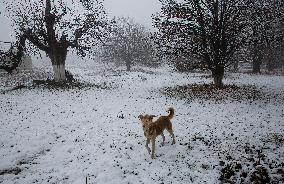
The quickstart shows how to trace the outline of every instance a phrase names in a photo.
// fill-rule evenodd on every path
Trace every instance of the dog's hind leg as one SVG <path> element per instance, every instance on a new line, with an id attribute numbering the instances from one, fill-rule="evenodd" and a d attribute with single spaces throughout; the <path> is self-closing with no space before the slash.
<path id="1" fill-rule="evenodd" d="M 150 155 L 151 153 L 151 151 L 148 145 L 150 143 L 150 139 L 147 138 L 145 147 L 146 147 L 147 150 Z"/>
<path id="2" fill-rule="evenodd" d="M 163 141 L 161 144 L 163 147 L 165 143 L 165 137 L 163 133 L 161 134 Z"/>
<path id="3" fill-rule="evenodd" d="M 167 131 L 169 132 L 172 137 L 173 141 L 172 140 L 172 145 L 176 143 L 174 134 L 173 133 L 172 125 L 170 123 L 170 126 L 166 127 Z"/>
<path id="4" fill-rule="evenodd" d="M 155 157 L 155 139 L 153 139 L 151 140 L 152 144 L 152 153 L 151 158 L 154 159 Z"/>
<path id="5" fill-rule="evenodd" d="M 176 143 L 174 134 L 172 129 L 167 129 L 170 134 L 171 135 L 173 140 L 172 141 L 172 145 Z"/>

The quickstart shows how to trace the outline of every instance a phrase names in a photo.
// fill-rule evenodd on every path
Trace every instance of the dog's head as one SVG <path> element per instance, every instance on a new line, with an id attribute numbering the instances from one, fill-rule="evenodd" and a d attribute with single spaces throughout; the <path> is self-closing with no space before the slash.
<path id="1" fill-rule="evenodd" d="M 146 114 L 147 115 L 139 115 L 138 117 L 140 120 L 143 127 L 143 129 L 149 127 L 153 122 L 153 118 L 157 116 L 153 115 L 150 115 Z"/>

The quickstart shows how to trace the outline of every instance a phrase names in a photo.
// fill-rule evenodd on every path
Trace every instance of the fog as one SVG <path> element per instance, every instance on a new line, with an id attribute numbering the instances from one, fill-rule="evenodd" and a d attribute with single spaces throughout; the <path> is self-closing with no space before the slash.
<path id="1" fill-rule="evenodd" d="M 153 30 L 151 15 L 160 10 L 160 2 L 157 0 L 119 0 L 105 0 L 104 3 L 106 11 L 110 18 L 117 16 L 124 16 L 131 17 L 137 22 L 144 25 L 151 30 Z M 5 7 L 3 1 L 4 0 L 0 0 L 0 21 L 1 25 L 0 34 L 0 41 L 11 42 L 15 41 L 14 36 L 12 24 L 10 20 L 5 15 Z M 33 65 L 39 65 L 41 66 L 46 65 L 50 65 L 49 59 L 45 57 L 45 54 L 43 53 L 41 58 L 33 57 Z M 73 60 L 77 60 L 79 59 L 75 54 L 69 53 L 67 61 L 70 64 L 74 64 L 79 62 L 73 62 Z M 9 49 L 10 45 L 11 44 L 3 43 L 0 43 L 0 48 L 5 50 Z"/>

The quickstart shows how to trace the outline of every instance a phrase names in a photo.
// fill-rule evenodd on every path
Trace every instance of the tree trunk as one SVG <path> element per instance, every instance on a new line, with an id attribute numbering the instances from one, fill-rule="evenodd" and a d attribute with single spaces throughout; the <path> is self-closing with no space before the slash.
<path id="1" fill-rule="evenodd" d="M 131 67 L 131 60 L 126 60 L 126 70 L 129 71 L 130 71 Z"/>
<path id="2" fill-rule="evenodd" d="M 256 73 L 260 73 L 260 69 L 261 63 L 256 59 L 254 59 L 253 62 L 253 71 L 251 72 Z"/>
<path id="3" fill-rule="evenodd" d="M 276 61 L 274 57 L 273 58 L 272 54 L 268 54 L 270 55 L 267 57 L 266 69 L 270 72 L 274 70 L 273 69 L 275 68 L 274 64 L 275 66 Z"/>
<path id="4" fill-rule="evenodd" d="M 61 64 L 63 65 L 52 65 L 54 73 L 54 80 L 57 82 L 61 81 L 65 81 L 66 80 L 65 71 L 65 65 Z"/>
<path id="5" fill-rule="evenodd" d="M 223 87 L 223 82 L 222 82 L 224 75 L 224 66 L 220 65 L 216 66 L 212 71 L 212 75 L 214 80 L 214 84 L 215 88 L 218 88 L 219 89 Z"/>
<path id="6" fill-rule="evenodd" d="M 238 58 L 234 61 L 233 66 L 233 72 L 236 72 L 234 73 L 238 72 L 239 68 L 239 59 Z"/>
<path id="7" fill-rule="evenodd" d="M 65 63 L 67 52 L 67 48 L 58 48 L 58 46 L 55 50 L 54 48 L 52 53 L 49 53 L 49 56 L 51 60 L 53 68 L 54 74 L 54 79 L 56 82 L 65 81 L 66 81 L 65 68 Z"/>
<path id="8" fill-rule="evenodd" d="M 254 48 L 253 53 L 253 57 L 252 68 L 252 72 L 255 73 L 260 73 L 261 66 L 262 62 L 262 51 L 260 47 L 258 47 L 255 43 L 253 50 Z"/>

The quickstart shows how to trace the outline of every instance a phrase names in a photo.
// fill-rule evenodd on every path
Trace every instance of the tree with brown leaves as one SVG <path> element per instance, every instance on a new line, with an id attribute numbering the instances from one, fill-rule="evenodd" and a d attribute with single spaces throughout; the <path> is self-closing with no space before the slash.
<path id="1" fill-rule="evenodd" d="M 231 64 L 230 59 L 232 56 L 244 42 L 247 34 L 246 29 L 245 15 L 247 13 L 245 1 L 225 0 L 160 0 L 162 4 L 162 11 L 153 17 L 154 24 L 159 31 L 157 36 L 159 45 L 168 53 L 178 56 L 193 56 L 199 62 L 197 66 L 210 70 L 214 79 L 214 84 L 217 88 L 221 88 L 223 84 L 222 81 L 225 68 Z"/>

